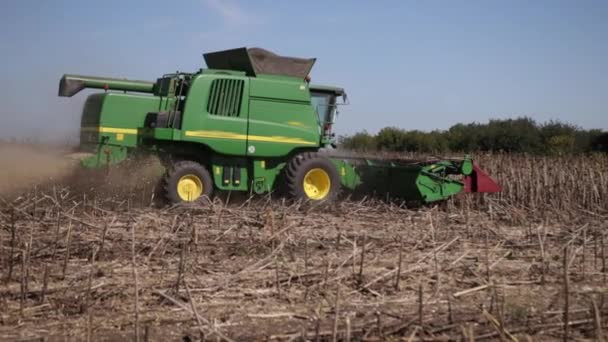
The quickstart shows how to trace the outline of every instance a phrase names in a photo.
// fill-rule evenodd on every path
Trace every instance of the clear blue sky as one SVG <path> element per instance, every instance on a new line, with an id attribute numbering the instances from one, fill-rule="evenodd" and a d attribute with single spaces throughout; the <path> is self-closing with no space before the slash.
<path id="1" fill-rule="evenodd" d="M 0 2 L 0 76 L 1 112 L 0 139 L 12 136 L 55 136 L 76 133 L 84 93 L 70 99 L 56 97 L 59 78 L 65 72 L 152 80 L 163 73 L 195 70 L 203 66 L 202 52 L 245 46 L 260 46 L 284 55 L 318 58 L 312 77 L 313 82 L 341 86 L 347 89 L 352 105 L 342 108 L 338 124 L 338 133 L 350 133 L 364 129 L 372 132 L 389 125 L 410 129 L 445 129 L 458 122 L 484 122 L 491 118 L 503 118 L 527 115 L 539 121 L 556 119 L 573 123 L 586 128 L 608 128 L 608 0 L 557 1 L 492 1 L 231 1 L 212 0 L 166 1 L 61 1 L 5 0 Z"/>

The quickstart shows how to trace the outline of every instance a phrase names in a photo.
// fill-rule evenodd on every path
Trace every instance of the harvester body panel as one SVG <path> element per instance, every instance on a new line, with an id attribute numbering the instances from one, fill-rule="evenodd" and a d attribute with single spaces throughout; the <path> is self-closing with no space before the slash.
<path id="1" fill-rule="evenodd" d="M 303 80 L 285 79 L 274 77 L 251 79 L 251 94 L 249 104 L 249 112 L 248 143 L 247 155 L 251 156 L 272 157 L 286 156 L 296 149 L 301 148 L 317 149 L 320 144 L 320 134 L 315 114 L 310 101 L 310 93 L 307 85 Z"/>
<path id="2" fill-rule="evenodd" d="M 145 120 L 146 115 L 150 112 L 159 111 L 161 106 L 161 99 L 157 97 L 128 93 L 128 94 L 109 92 L 107 93 L 90 95 L 86 102 L 81 123 L 81 143 L 88 144 L 92 143 L 97 144 L 101 143 L 131 147 L 138 146 L 137 128 L 142 126 Z"/>
<path id="3" fill-rule="evenodd" d="M 194 77 L 187 96 L 181 126 L 182 140 L 206 145 L 213 151 L 222 154 L 241 156 L 246 153 L 248 114 L 248 95 L 249 79 L 245 77 L 238 77 L 227 75 L 202 74 Z"/>

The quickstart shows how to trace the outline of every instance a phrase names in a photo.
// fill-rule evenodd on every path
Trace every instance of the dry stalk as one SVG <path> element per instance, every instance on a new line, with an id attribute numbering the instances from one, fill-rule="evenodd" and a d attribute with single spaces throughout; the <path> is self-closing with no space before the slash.
<path id="1" fill-rule="evenodd" d="M 357 244 L 358 236 L 356 236 L 353 238 L 353 242 L 352 261 L 352 274 L 353 278 L 355 277 L 356 273 L 356 260 L 357 248 Z"/>
<path id="2" fill-rule="evenodd" d="M 65 255 L 63 263 L 62 271 L 62 275 L 61 278 L 64 279 L 66 274 L 68 263 L 70 256 L 70 247 L 72 227 L 72 221 L 70 220 L 68 224 L 68 228 L 66 236 L 66 248 Z"/>
<path id="3" fill-rule="evenodd" d="M 93 340 L 93 332 L 92 334 L 93 326 L 93 316 L 92 311 L 88 311 L 87 313 L 86 328 L 86 341 L 89 342 Z"/>
<path id="4" fill-rule="evenodd" d="M 320 342 L 320 337 L 321 339 L 320 332 L 320 324 L 321 324 L 319 315 L 317 313 L 315 321 L 315 336 L 314 341 L 316 342 Z"/>
<path id="5" fill-rule="evenodd" d="M 395 283 L 394 287 L 395 291 L 398 291 L 399 289 L 399 285 L 401 273 L 402 263 L 403 243 L 403 241 L 401 241 L 399 249 L 399 253 L 398 262 L 397 271 L 395 279 Z"/>
<path id="6" fill-rule="evenodd" d="M 474 332 L 471 324 L 467 323 L 466 325 L 460 325 L 461 332 L 463 341 L 473 342 L 475 341 Z"/>
<path id="7" fill-rule="evenodd" d="M 196 308 L 196 306 L 192 297 L 190 289 L 187 284 L 187 283 L 184 278 L 184 286 L 186 290 L 191 307 L 193 313 L 197 322 L 200 333 L 204 335 L 204 330 L 203 323 L 199 314 Z"/>
<path id="8" fill-rule="evenodd" d="M 336 286 L 336 296 L 334 308 L 334 317 L 333 326 L 332 341 L 335 342 L 337 341 L 337 337 L 339 321 L 340 309 L 340 283 L 338 282 Z"/>
<path id="9" fill-rule="evenodd" d="M 606 271 L 607 273 L 606 266 L 605 247 L 604 237 L 605 235 L 603 231 L 602 230 L 600 234 L 601 238 L 600 240 L 601 246 L 601 258 L 602 270 L 601 268 L 603 282 L 606 283 Z"/>
<path id="10" fill-rule="evenodd" d="M 194 245 L 195 247 L 195 252 L 196 250 L 196 245 L 197 247 L 199 243 L 198 230 L 196 229 L 196 225 L 194 223 L 194 219 L 192 215 L 189 215 L 189 223 L 191 230 L 191 239 L 190 243 Z"/>
<path id="11" fill-rule="evenodd" d="M 277 295 L 280 299 L 281 295 L 280 276 L 279 273 L 279 264 L 277 260 L 277 259 L 276 255 L 274 259 L 275 277 L 275 286 L 277 294 Z"/>
<path id="12" fill-rule="evenodd" d="M 438 293 L 441 286 L 440 274 L 439 269 L 439 264 L 437 254 L 436 237 L 435 226 L 433 223 L 432 211 L 430 211 L 429 214 L 429 224 L 431 228 L 431 236 L 433 247 L 433 257 L 435 277 L 436 280 L 435 293 Z"/>
<path id="13" fill-rule="evenodd" d="M 81 308 L 81 313 L 88 313 L 90 309 L 90 305 L 92 293 L 92 284 L 93 274 L 95 271 L 95 265 L 96 251 L 94 247 L 91 253 L 90 262 L 87 283 L 87 289 L 85 297 L 85 302 L 84 304 Z"/>
<path id="14" fill-rule="evenodd" d="M 305 247 L 304 256 L 304 272 L 305 274 L 308 273 L 309 261 L 309 252 L 308 239 L 305 239 L 304 249 Z"/>
<path id="15" fill-rule="evenodd" d="M 50 261 L 55 260 L 56 255 L 58 247 L 60 236 L 60 228 L 61 216 L 58 208 L 56 225 L 55 238 L 53 243 L 53 247 Z M 48 280 L 49 274 L 50 262 L 46 262 L 44 271 L 43 280 L 43 285 L 40 298 L 40 303 L 44 303 L 47 289 L 48 289 Z"/>
<path id="16" fill-rule="evenodd" d="M 496 331 L 501 340 L 505 340 L 507 337 L 512 341 L 517 342 L 518 340 L 517 338 L 504 328 L 499 321 L 488 312 L 484 309 L 483 314 L 485 317 L 492 325 Z"/>
<path id="17" fill-rule="evenodd" d="M 410 335 L 407 340 L 407 342 L 412 342 L 416 340 L 416 335 L 417 337 L 418 331 L 422 328 L 419 326 L 415 326 L 414 329 Z"/>
<path id="18" fill-rule="evenodd" d="M 604 342 L 602 323 L 601 312 L 598 308 L 598 306 L 594 298 L 592 296 L 591 298 L 591 306 L 593 317 L 594 324 L 595 336 L 596 341 L 600 342 Z"/>
<path id="19" fill-rule="evenodd" d="M 182 241 L 180 244 L 180 256 L 178 266 L 178 270 L 177 277 L 174 288 L 174 293 L 179 293 L 179 286 L 182 280 L 183 275 L 185 266 L 185 262 L 187 250 L 187 245 Z"/>
<path id="20" fill-rule="evenodd" d="M 25 273 L 24 288 L 25 294 L 29 293 L 29 281 L 31 253 L 32 246 L 33 242 L 33 234 L 34 224 L 30 225 L 29 236 L 28 241 L 25 247 L 26 255 Z"/>
<path id="21" fill-rule="evenodd" d="M 364 235 L 363 238 L 361 255 L 359 268 L 358 279 L 359 283 L 362 284 L 363 282 L 363 277 L 364 265 L 366 250 L 366 245 L 367 235 Z"/>
<path id="22" fill-rule="evenodd" d="M 489 285 L 491 283 L 490 264 L 489 256 L 489 252 L 488 235 L 489 235 L 488 231 L 485 232 L 484 245 L 484 249 L 485 265 L 486 281 Z"/>
<path id="23" fill-rule="evenodd" d="M 539 231 L 542 227 L 543 233 L 542 237 L 540 231 L 537 232 L 539 246 L 541 262 L 540 270 L 541 272 L 541 285 L 545 285 L 545 274 L 546 270 L 545 257 L 545 251 L 544 244 L 546 236 L 546 232 L 544 226 L 540 224 L 539 229 Z"/>
<path id="24" fill-rule="evenodd" d="M 346 327 L 345 342 L 350 342 L 351 340 L 351 323 L 350 316 L 348 315 L 346 315 L 345 320 Z"/>
<path id="25" fill-rule="evenodd" d="M 563 340 L 568 342 L 569 336 L 569 287 L 568 264 L 568 248 L 566 245 L 563 250 L 563 281 L 564 287 L 563 291 L 564 301 L 563 320 L 564 324 L 563 329 Z"/>
<path id="26" fill-rule="evenodd" d="M 27 263 L 26 258 L 26 253 L 25 249 L 21 251 L 21 271 L 20 292 L 20 297 L 19 310 L 20 316 L 23 316 L 24 309 L 26 296 L 26 263 Z"/>
<path id="27" fill-rule="evenodd" d="M 15 251 L 16 240 L 17 224 L 16 225 L 17 220 L 14 207 L 11 207 L 10 216 L 10 232 L 11 236 L 10 241 L 10 247 L 9 254 L 7 259 L 8 267 L 8 272 L 5 280 L 5 284 L 8 285 L 12 281 L 13 267 L 14 263 L 13 262 Z"/>
<path id="28" fill-rule="evenodd" d="M 453 316 L 451 300 L 451 297 L 448 293 L 447 297 L 448 311 L 448 322 L 449 324 L 453 324 L 454 323 Z"/>
<path id="29" fill-rule="evenodd" d="M 335 249 L 338 250 L 340 249 L 341 239 L 342 234 L 338 226 L 337 231 L 336 240 Z"/>
<path id="30" fill-rule="evenodd" d="M 104 228 L 103 228 L 101 240 L 99 250 L 97 254 L 97 258 L 99 258 L 101 255 L 102 254 L 105 243 L 107 232 L 109 228 L 109 226 L 114 222 L 114 218 L 112 221 L 112 223 L 108 223 L 104 224 Z"/>
<path id="31" fill-rule="evenodd" d="M 192 309 L 187 307 L 184 303 L 176 299 L 164 292 L 160 291 L 154 291 L 154 293 L 159 295 L 170 302 L 176 305 L 187 312 L 193 315 L 196 315 Z M 225 340 L 229 342 L 233 342 L 234 341 L 222 333 L 206 319 L 198 314 L 196 319 L 199 319 L 208 326 L 211 332 L 216 334 L 220 338 Z"/>
<path id="32" fill-rule="evenodd" d="M 134 314 L 135 322 L 134 329 L 135 341 L 139 342 L 140 338 L 140 333 L 139 328 L 140 324 L 139 301 L 139 292 L 138 275 L 137 270 L 135 249 L 136 239 L 135 231 L 136 227 L 136 224 L 131 224 L 131 256 L 132 272 L 134 283 L 134 299 L 135 297 Z"/>
<path id="33" fill-rule="evenodd" d="M 455 238 L 445 243 L 421 257 L 421 258 L 403 273 L 403 274 L 411 272 L 420 268 L 420 264 L 434 254 L 446 249 L 461 238 L 456 237 Z M 382 275 L 374 279 L 363 286 L 364 289 L 369 289 L 370 286 L 391 275 L 397 271 L 396 267 L 394 270 L 389 271 Z M 351 293 L 358 292 L 356 291 L 352 291 Z"/>
<path id="34" fill-rule="evenodd" d="M 381 315 L 379 311 L 377 311 L 375 312 L 376 320 L 376 326 L 377 334 L 382 338 L 384 338 L 383 333 L 383 328 L 381 319 Z"/>
<path id="35" fill-rule="evenodd" d="M 329 275 L 330 263 L 331 261 L 328 259 L 326 259 L 325 264 L 324 277 L 323 282 L 323 286 L 325 289 L 328 285 L 328 279 Z"/>
<path id="36" fill-rule="evenodd" d="M 419 285 L 418 292 L 418 324 L 421 328 L 423 324 L 423 311 L 424 307 L 423 294 L 423 288 L 422 281 Z"/>
<path id="37" fill-rule="evenodd" d="M 582 251 L 582 257 L 581 264 L 582 272 L 582 279 L 585 280 L 586 272 L 586 256 L 587 236 L 587 229 L 586 227 L 583 231 L 583 239 L 582 244 L 583 242 Z"/>
<path id="38" fill-rule="evenodd" d="M 595 231 L 594 234 L 594 240 L 593 238 L 594 243 L 593 254 L 594 252 L 593 269 L 595 272 L 597 269 L 598 248 L 598 246 L 597 231 Z"/>

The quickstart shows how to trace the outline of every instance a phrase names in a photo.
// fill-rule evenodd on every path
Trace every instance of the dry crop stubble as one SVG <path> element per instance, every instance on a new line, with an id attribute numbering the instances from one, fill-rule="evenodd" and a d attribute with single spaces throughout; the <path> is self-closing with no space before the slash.
<path id="1" fill-rule="evenodd" d="M 226 204 L 217 199 L 204 205 L 157 208 L 134 204 L 142 195 L 133 189 L 123 197 L 92 192 L 84 196 L 62 183 L 21 193 L 21 198 L 1 200 L 0 340 L 36 338 L 110 340 L 199 338 L 227 340 L 333 340 L 383 340 L 393 338 L 420 340 L 524 339 L 603 338 L 606 312 L 605 234 L 607 218 L 605 172 L 608 164 L 605 156 L 553 157 L 482 155 L 478 162 L 506 188 L 500 195 L 461 197 L 440 207 L 428 206 L 413 210 L 375 200 L 342 202 L 320 206 L 259 198 Z"/>

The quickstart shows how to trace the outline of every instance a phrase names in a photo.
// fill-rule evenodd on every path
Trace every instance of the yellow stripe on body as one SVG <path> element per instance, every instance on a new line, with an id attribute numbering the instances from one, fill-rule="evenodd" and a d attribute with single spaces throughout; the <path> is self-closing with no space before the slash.
<path id="1" fill-rule="evenodd" d="M 273 142 L 291 144 L 318 145 L 317 143 L 305 140 L 298 138 L 294 138 L 279 136 L 266 136 L 248 135 L 232 133 L 228 132 L 216 131 L 186 131 L 184 135 L 192 137 L 211 138 L 221 139 L 238 140 L 245 140 L 263 142 Z"/>
<path id="2" fill-rule="evenodd" d="M 186 131 L 184 135 L 192 137 L 211 138 L 225 139 L 240 140 L 247 140 L 247 135 L 240 134 L 227 132 L 217 131 Z"/>
<path id="3" fill-rule="evenodd" d="M 110 133 L 123 134 L 137 134 L 137 129 L 123 128 L 109 127 L 102 126 L 98 127 L 81 127 L 81 131 L 90 132 Z"/>
<path id="4" fill-rule="evenodd" d="M 301 122 L 295 121 L 288 121 L 287 123 L 288 125 L 303 128 L 308 128 L 310 127 L 306 125 Z"/>
<path id="5" fill-rule="evenodd" d="M 109 127 L 105 127 L 101 126 L 103 127 L 99 127 L 99 132 L 104 133 L 108 133 L 127 134 L 137 134 L 137 129 L 119 128 Z"/>
<path id="6" fill-rule="evenodd" d="M 316 144 L 318 143 L 308 141 L 298 138 L 293 138 L 278 136 L 261 136 L 249 135 L 247 139 L 251 141 L 270 142 L 274 142 L 292 144 L 318 145 Z"/>
<path id="7" fill-rule="evenodd" d="M 237 140 L 245 140 L 263 142 L 273 142 L 291 144 L 317 145 L 317 143 L 298 138 L 293 138 L 281 136 L 267 136 L 249 135 L 220 131 L 186 131 L 184 135 L 191 137 Z M 99 126 L 101 127 L 82 127 L 80 131 L 87 131 L 104 133 L 127 134 L 137 134 L 138 130 L 136 129 L 122 128 Z"/>

